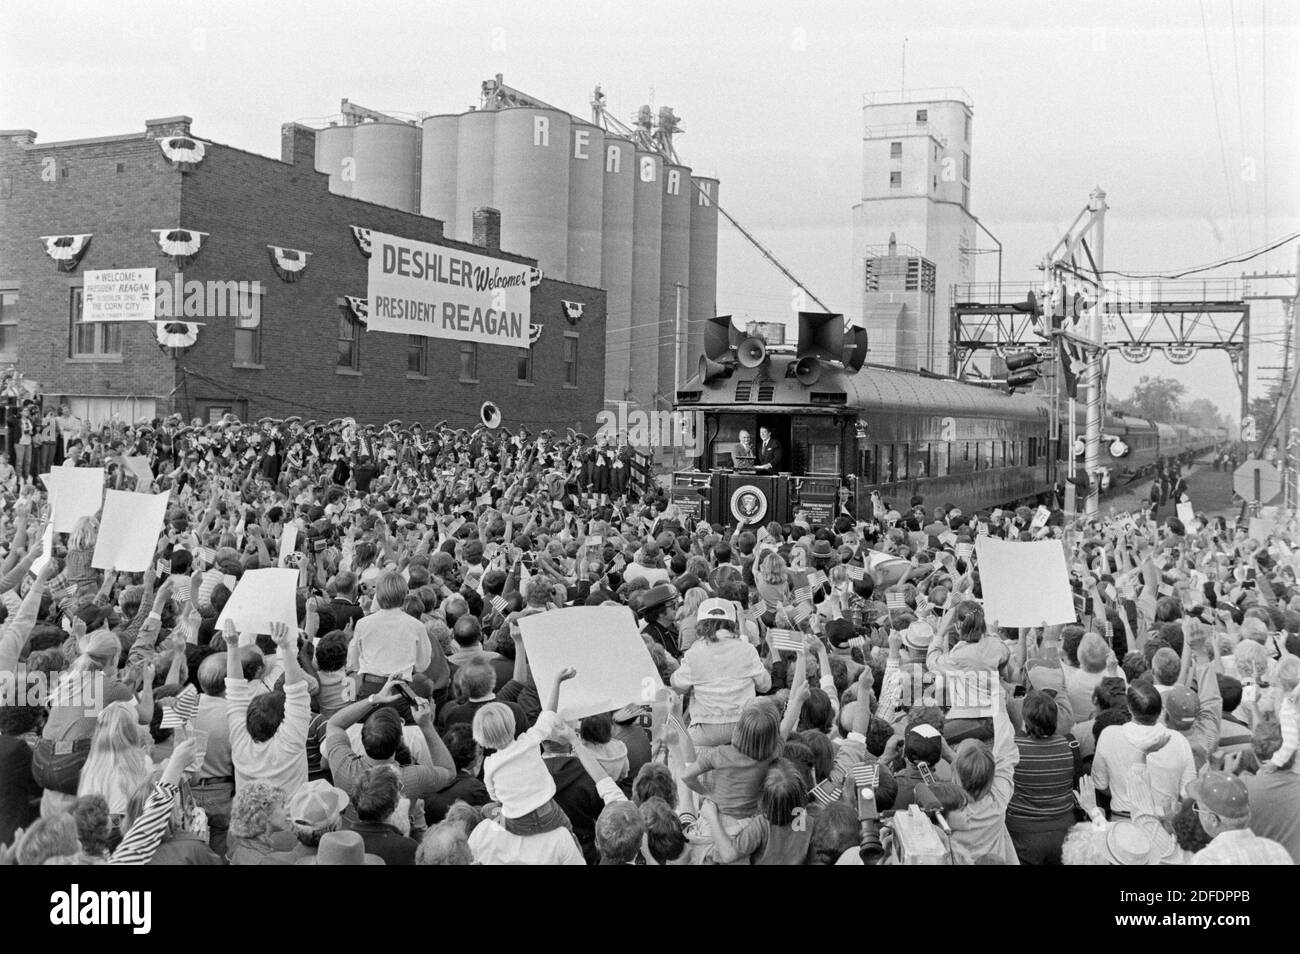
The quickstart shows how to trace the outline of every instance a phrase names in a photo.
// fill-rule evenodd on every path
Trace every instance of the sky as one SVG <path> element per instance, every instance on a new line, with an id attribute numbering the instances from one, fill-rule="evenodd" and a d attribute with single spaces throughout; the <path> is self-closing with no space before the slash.
<path id="1" fill-rule="evenodd" d="M 1241 0 L 1104 0 L 1088 4 L 1002 1 L 754 3 L 662 0 L 653 4 L 551 2 L 338 2 L 99 2 L 6 0 L 6 30 L 0 33 L 0 128 L 32 128 L 45 142 L 142 131 L 145 118 L 189 114 L 195 135 L 277 157 L 281 122 L 318 120 L 337 113 L 342 98 L 379 110 L 408 114 L 459 111 L 477 103 L 481 81 L 501 72 L 508 84 L 585 118 L 593 86 L 601 84 L 613 113 L 626 120 L 641 103 L 672 106 L 683 121 L 677 152 L 695 172 L 720 178 L 721 205 L 753 232 L 830 308 L 854 314 L 850 208 L 860 197 L 863 93 L 904 88 L 960 86 L 974 99 L 971 209 L 1004 245 L 1004 281 L 1037 281 L 1036 266 L 1100 185 L 1107 192 L 1106 266 L 1115 269 L 1174 271 L 1234 257 L 1300 231 L 1300 103 L 1300 4 Z M 718 311 L 777 321 L 790 311 L 789 283 L 725 222 L 720 229 Z M 1109 390 L 1123 397 L 1142 374 L 1169 376 L 1233 412 L 1240 401 L 1226 356 L 1210 352 L 1179 368 L 1157 356 L 1140 366 L 1113 360 Z M 1252 303 L 1252 378 L 1280 362 L 1284 314 L 1279 302 Z M 1294 272 L 1298 242 L 1205 277 L 1237 278 L 1244 270 Z M 1253 294 L 1292 293 L 1293 281 L 1253 282 Z M 979 254 L 977 281 L 996 279 L 995 256 Z"/>

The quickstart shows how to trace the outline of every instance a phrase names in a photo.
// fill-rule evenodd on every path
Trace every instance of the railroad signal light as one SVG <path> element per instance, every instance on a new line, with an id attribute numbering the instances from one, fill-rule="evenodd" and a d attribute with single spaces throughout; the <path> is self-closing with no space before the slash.
<path id="1" fill-rule="evenodd" d="M 1004 361 L 1008 372 L 1006 382 L 1009 391 L 1013 393 L 1016 389 L 1030 386 L 1039 379 L 1040 373 L 1037 367 L 1040 359 L 1035 351 L 1027 351 L 1005 355 Z"/>

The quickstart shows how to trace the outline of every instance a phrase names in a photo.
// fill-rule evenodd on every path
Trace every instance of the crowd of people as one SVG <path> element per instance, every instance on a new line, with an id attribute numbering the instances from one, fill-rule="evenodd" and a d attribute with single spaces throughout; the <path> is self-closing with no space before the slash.
<path id="1" fill-rule="evenodd" d="M 602 438 L 331 421 L 184 423 L 175 418 L 128 430 L 58 429 L 56 467 L 103 466 L 108 486 L 171 494 L 154 566 L 140 574 L 92 568 L 100 523 L 86 515 L 66 534 L 47 534 L 48 494 L 28 470 L 0 464 L 7 504 L 0 518 L 0 861 L 15 864 L 1290 864 L 1300 860 L 1300 590 L 1294 521 L 1153 520 L 1148 509 L 1075 520 L 1053 507 L 963 512 L 940 501 L 881 501 L 865 519 L 842 513 L 829 525 L 711 526 L 680 511 L 661 488 L 635 479 L 630 448 Z M 625 607 L 663 686 L 602 712 L 565 715 L 570 667 L 537 684 L 520 621 L 532 615 L 606 604 Z M 1058 539 L 1065 550 L 1077 621 L 1012 630 L 985 616 L 976 543 L 984 535 L 1012 540 Z M 221 612 L 248 571 L 282 564 L 298 568 L 297 624 L 241 633 Z"/>

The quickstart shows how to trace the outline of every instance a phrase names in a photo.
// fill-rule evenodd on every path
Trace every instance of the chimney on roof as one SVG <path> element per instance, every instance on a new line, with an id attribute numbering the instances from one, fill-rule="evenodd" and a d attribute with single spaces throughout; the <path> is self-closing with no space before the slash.
<path id="1" fill-rule="evenodd" d="M 28 129 L 9 129 L 7 130 L 0 130 L 0 141 L 17 146 L 29 146 L 35 143 L 37 136 L 35 131 Z"/>
<path id="2" fill-rule="evenodd" d="M 304 164 L 314 169 L 316 150 L 316 130 L 298 123 L 284 123 L 281 128 L 281 162 L 293 165 Z"/>
<path id="3" fill-rule="evenodd" d="M 182 115 L 163 118 L 146 120 L 146 137 L 153 139 L 161 139 L 173 136 L 190 136 L 190 126 L 193 118 Z"/>
<path id="4" fill-rule="evenodd" d="M 482 207 L 473 210 L 472 217 L 472 244 L 494 250 L 500 250 L 501 212 L 495 208 Z"/>

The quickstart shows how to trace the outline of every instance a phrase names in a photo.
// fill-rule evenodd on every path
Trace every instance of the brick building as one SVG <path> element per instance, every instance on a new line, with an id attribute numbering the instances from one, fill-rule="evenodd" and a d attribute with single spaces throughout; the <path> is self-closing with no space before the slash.
<path id="1" fill-rule="evenodd" d="M 208 420 L 229 410 L 245 421 L 267 415 L 323 419 L 352 415 L 362 422 L 447 420 L 458 425 L 474 423 L 482 401 L 493 400 L 502 410 L 505 427 L 571 426 L 590 431 L 603 404 L 605 351 L 605 291 L 545 278 L 531 290 L 531 322 L 542 329 L 531 349 L 366 331 L 342 305 L 347 295 L 365 299 L 368 261 L 354 235 L 354 226 L 533 266 L 536 260 L 499 249 L 500 219 L 485 211 L 472 244 L 444 239 L 441 221 L 330 193 L 327 175 L 315 171 L 315 131 L 292 123 L 283 127 L 281 160 L 205 141 L 201 160 L 181 164 L 161 146 L 175 136 L 190 137 L 189 117 L 147 121 L 145 133 L 40 145 L 28 130 L 0 131 L 0 366 L 14 365 L 47 396 L 68 400 L 75 414 L 96 423 L 109 419 L 145 420 L 173 412 Z M 153 322 L 82 323 L 82 277 L 86 270 L 156 267 L 160 287 L 177 281 L 177 260 L 162 251 L 159 233 L 179 229 L 203 233 L 200 251 L 182 268 L 184 282 L 257 282 L 260 317 L 258 328 L 241 327 L 238 317 L 205 317 L 193 346 L 174 355 L 159 344 Z M 296 281 L 284 281 L 268 246 L 309 252 L 306 268 Z M 88 242 L 73 269 L 63 271 L 46 246 L 62 235 L 64 246 Z"/>

